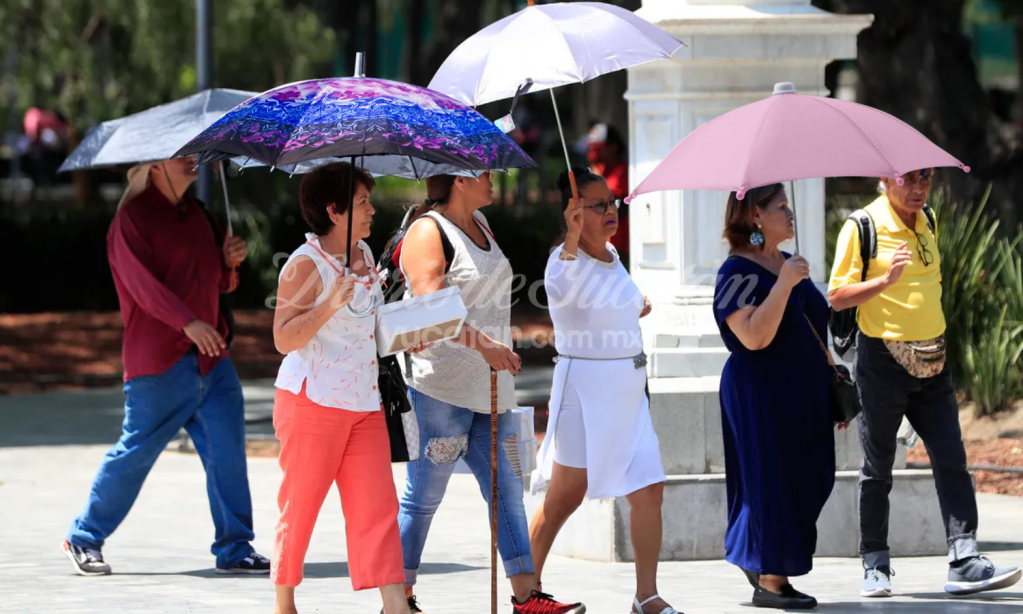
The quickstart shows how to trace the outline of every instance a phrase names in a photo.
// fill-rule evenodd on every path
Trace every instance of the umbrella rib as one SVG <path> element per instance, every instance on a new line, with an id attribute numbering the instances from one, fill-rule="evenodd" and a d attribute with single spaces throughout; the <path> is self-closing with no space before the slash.
<path id="1" fill-rule="evenodd" d="M 750 165 L 751 165 L 756 145 L 763 127 L 766 123 L 767 118 L 773 110 L 774 105 L 772 102 L 764 114 L 760 122 L 753 140 L 751 143 L 748 155 L 743 173 L 740 179 L 739 191 L 745 193 L 747 187 L 746 183 Z"/>
<path id="2" fill-rule="evenodd" d="M 416 181 L 420 181 L 420 178 L 417 169 L 416 169 L 414 164 L 413 159 L 410 155 L 406 156 L 408 157 L 411 167 L 416 177 Z"/>
<path id="3" fill-rule="evenodd" d="M 575 66 L 575 74 L 580 77 L 583 73 L 576 60 L 575 55 L 565 36 L 563 31 L 558 27 L 558 23 L 555 19 L 539 9 L 539 7 L 536 7 L 539 13 L 549 20 L 553 25 L 555 29 L 559 34 L 559 38 L 567 49 L 568 50 L 568 54 Z M 584 82 L 585 78 L 580 78 L 580 82 Z M 547 89 L 552 89 L 557 86 L 552 86 Z"/>
<path id="4" fill-rule="evenodd" d="M 645 38 L 656 47 L 663 49 L 662 45 L 653 40 L 649 35 L 634 24 L 623 18 L 621 20 Z M 669 59 L 673 57 L 676 52 L 682 48 L 687 46 L 685 43 L 679 40 L 669 33 L 668 33 L 679 45 L 669 54 L 664 59 Z M 613 14 L 611 11 L 604 11 Z"/>
<path id="5" fill-rule="evenodd" d="M 817 103 L 822 104 L 826 107 L 837 113 L 851 125 L 864 139 L 884 161 L 892 170 L 893 174 L 897 174 L 900 172 L 880 150 L 870 138 L 860 127 L 860 126 L 847 115 L 839 109 L 831 105 L 824 102 L 816 97 L 806 96 L 809 99 Z"/>

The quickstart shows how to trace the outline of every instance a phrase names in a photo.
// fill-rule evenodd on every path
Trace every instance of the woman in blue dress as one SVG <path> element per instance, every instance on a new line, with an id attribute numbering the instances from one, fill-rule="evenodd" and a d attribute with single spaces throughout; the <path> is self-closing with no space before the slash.
<path id="1" fill-rule="evenodd" d="M 817 607 L 816 599 L 794 589 L 788 578 L 809 573 L 816 547 L 816 521 L 833 488 L 835 476 L 834 426 L 830 414 L 830 367 L 810 325 L 823 340 L 827 338 L 828 303 L 809 278 L 809 266 L 805 258 L 780 251 L 778 245 L 794 236 L 794 218 L 781 183 L 749 190 L 741 201 L 733 191 L 728 200 L 725 235 L 731 246 L 730 255 L 719 270 L 714 299 L 715 318 L 730 356 L 722 373 L 720 386 L 728 505 L 728 525 L 725 542 L 726 559 L 742 569 L 754 588 L 753 605 L 763 607 L 806 609 Z"/>

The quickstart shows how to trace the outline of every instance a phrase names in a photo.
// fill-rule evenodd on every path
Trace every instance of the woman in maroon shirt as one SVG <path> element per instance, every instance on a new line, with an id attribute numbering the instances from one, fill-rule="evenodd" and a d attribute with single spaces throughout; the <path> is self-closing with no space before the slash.
<path id="1" fill-rule="evenodd" d="M 100 551 L 106 539 L 125 518 L 157 457 L 182 427 L 188 432 L 206 469 L 208 494 L 215 528 L 214 554 L 218 573 L 269 573 L 269 560 L 255 552 L 250 543 L 254 537 L 245 453 L 244 406 L 240 383 L 227 353 L 227 323 L 219 308 L 219 295 L 237 287 L 237 274 L 230 269 L 248 255 L 243 239 L 224 236 L 200 203 L 186 192 L 197 176 L 191 157 L 137 166 L 128 171 L 129 186 L 107 234 L 108 255 L 124 322 L 123 358 L 126 401 L 122 436 L 105 457 L 93 483 L 85 511 L 73 522 L 62 548 L 80 575 L 103 575 L 111 572 Z"/>

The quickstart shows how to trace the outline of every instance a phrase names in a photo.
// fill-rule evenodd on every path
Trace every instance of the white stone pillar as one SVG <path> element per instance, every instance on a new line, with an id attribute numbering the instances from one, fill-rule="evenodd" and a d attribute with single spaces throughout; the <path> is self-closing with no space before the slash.
<path id="1" fill-rule="evenodd" d="M 871 24 L 872 15 L 841 16 L 811 7 L 810 0 L 645 0 L 637 14 L 671 32 L 687 45 L 674 58 L 629 69 L 630 147 L 630 186 L 636 187 L 681 139 L 704 123 L 728 111 L 770 96 L 776 82 L 792 82 L 801 94 L 830 95 L 824 85 L 824 68 L 832 60 L 856 58 L 856 34 Z M 728 243 L 721 237 L 728 193 L 689 190 L 640 195 L 630 207 L 631 273 L 656 307 L 643 327 L 648 347 L 655 354 L 660 347 L 679 347 L 681 337 L 699 345 L 701 336 L 716 334 L 708 307 L 716 272 L 728 253 Z M 799 252 L 811 262 L 811 278 L 820 285 L 826 282 L 825 260 L 824 179 L 814 179 L 794 182 Z M 697 374 L 654 364 L 653 376 L 674 377 Z M 794 241 L 781 246 L 788 251 L 796 251 Z"/>
<path id="2" fill-rule="evenodd" d="M 727 504 L 719 390 L 721 370 L 728 355 L 715 326 L 711 305 L 714 277 L 729 248 L 722 238 L 726 193 L 697 191 L 676 191 L 643 195 L 631 204 L 630 266 L 635 279 L 654 304 L 654 313 L 642 320 L 650 367 L 650 409 L 667 478 L 664 492 L 662 561 L 722 558 Z M 825 65 L 835 59 L 854 58 L 856 34 L 871 24 L 872 16 L 838 16 L 813 8 L 808 0 L 645 0 L 640 15 L 666 29 L 688 44 L 675 58 L 630 69 L 627 97 L 630 111 L 630 181 L 633 188 L 692 130 L 725 112 L 769 96 L 776 82 L 793 82 L 801 94 L 827 95 L 823 83 Z M 896 556 L 944 554 L 945 538 L 930 471 L 906 470 L 904 450 L 899 450 L 891 498 L 890 545 Z M 629 561 L 634 557 L 629 536 L 630 508 L 623 496 L 614 499 L 585 502 L 563 527 L 552 553 L 604 561 Z M 859 450 L 855 428 L 836 435 L 836 486 L 818 522 L 817 556 L 856 556 L 858 547 L 857 507 Z M 822 285 L 826 282 L 823 179 L 794 182 L 800 253 L 810 261 L 812 279 Z M 526 504 L 532 514 L 544 497 L 526 495 Z"/>

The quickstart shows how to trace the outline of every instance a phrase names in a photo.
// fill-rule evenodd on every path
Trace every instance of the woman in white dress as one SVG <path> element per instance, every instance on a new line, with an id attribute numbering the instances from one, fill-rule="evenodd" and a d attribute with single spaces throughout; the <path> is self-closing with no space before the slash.
<path id="1" fill-rule="evenodd" d="M 538 579 L 559 530 L 587 495 L 593 499 L 625 496 L 631 507 L 631 537 L 635 553 L 637 587 L 632 611 L 641 614 L 677 614 L 657 593 L 656 574 L 662 537 L 661 512 L 665 476 L 660 458 L 658 439 L 653 428 L 646 389 L 646 369 L 639 320 L 650 312 L 650 305 L 630 277 L 609 240 L 618 230 L 618 204 L 603 178 L 580 168 L 575 170 L 580 199 L 572 199 L 566 173 L 559 178 L 567 230 L 564 243 L 553 251 L 546 267 L 545 280 L 558 355 L 551 395 L 548 429 L 540 451 L 531 486 L 534 495 L 547 486 L 545 500 L 532 519 L 529 538 Z"/>

